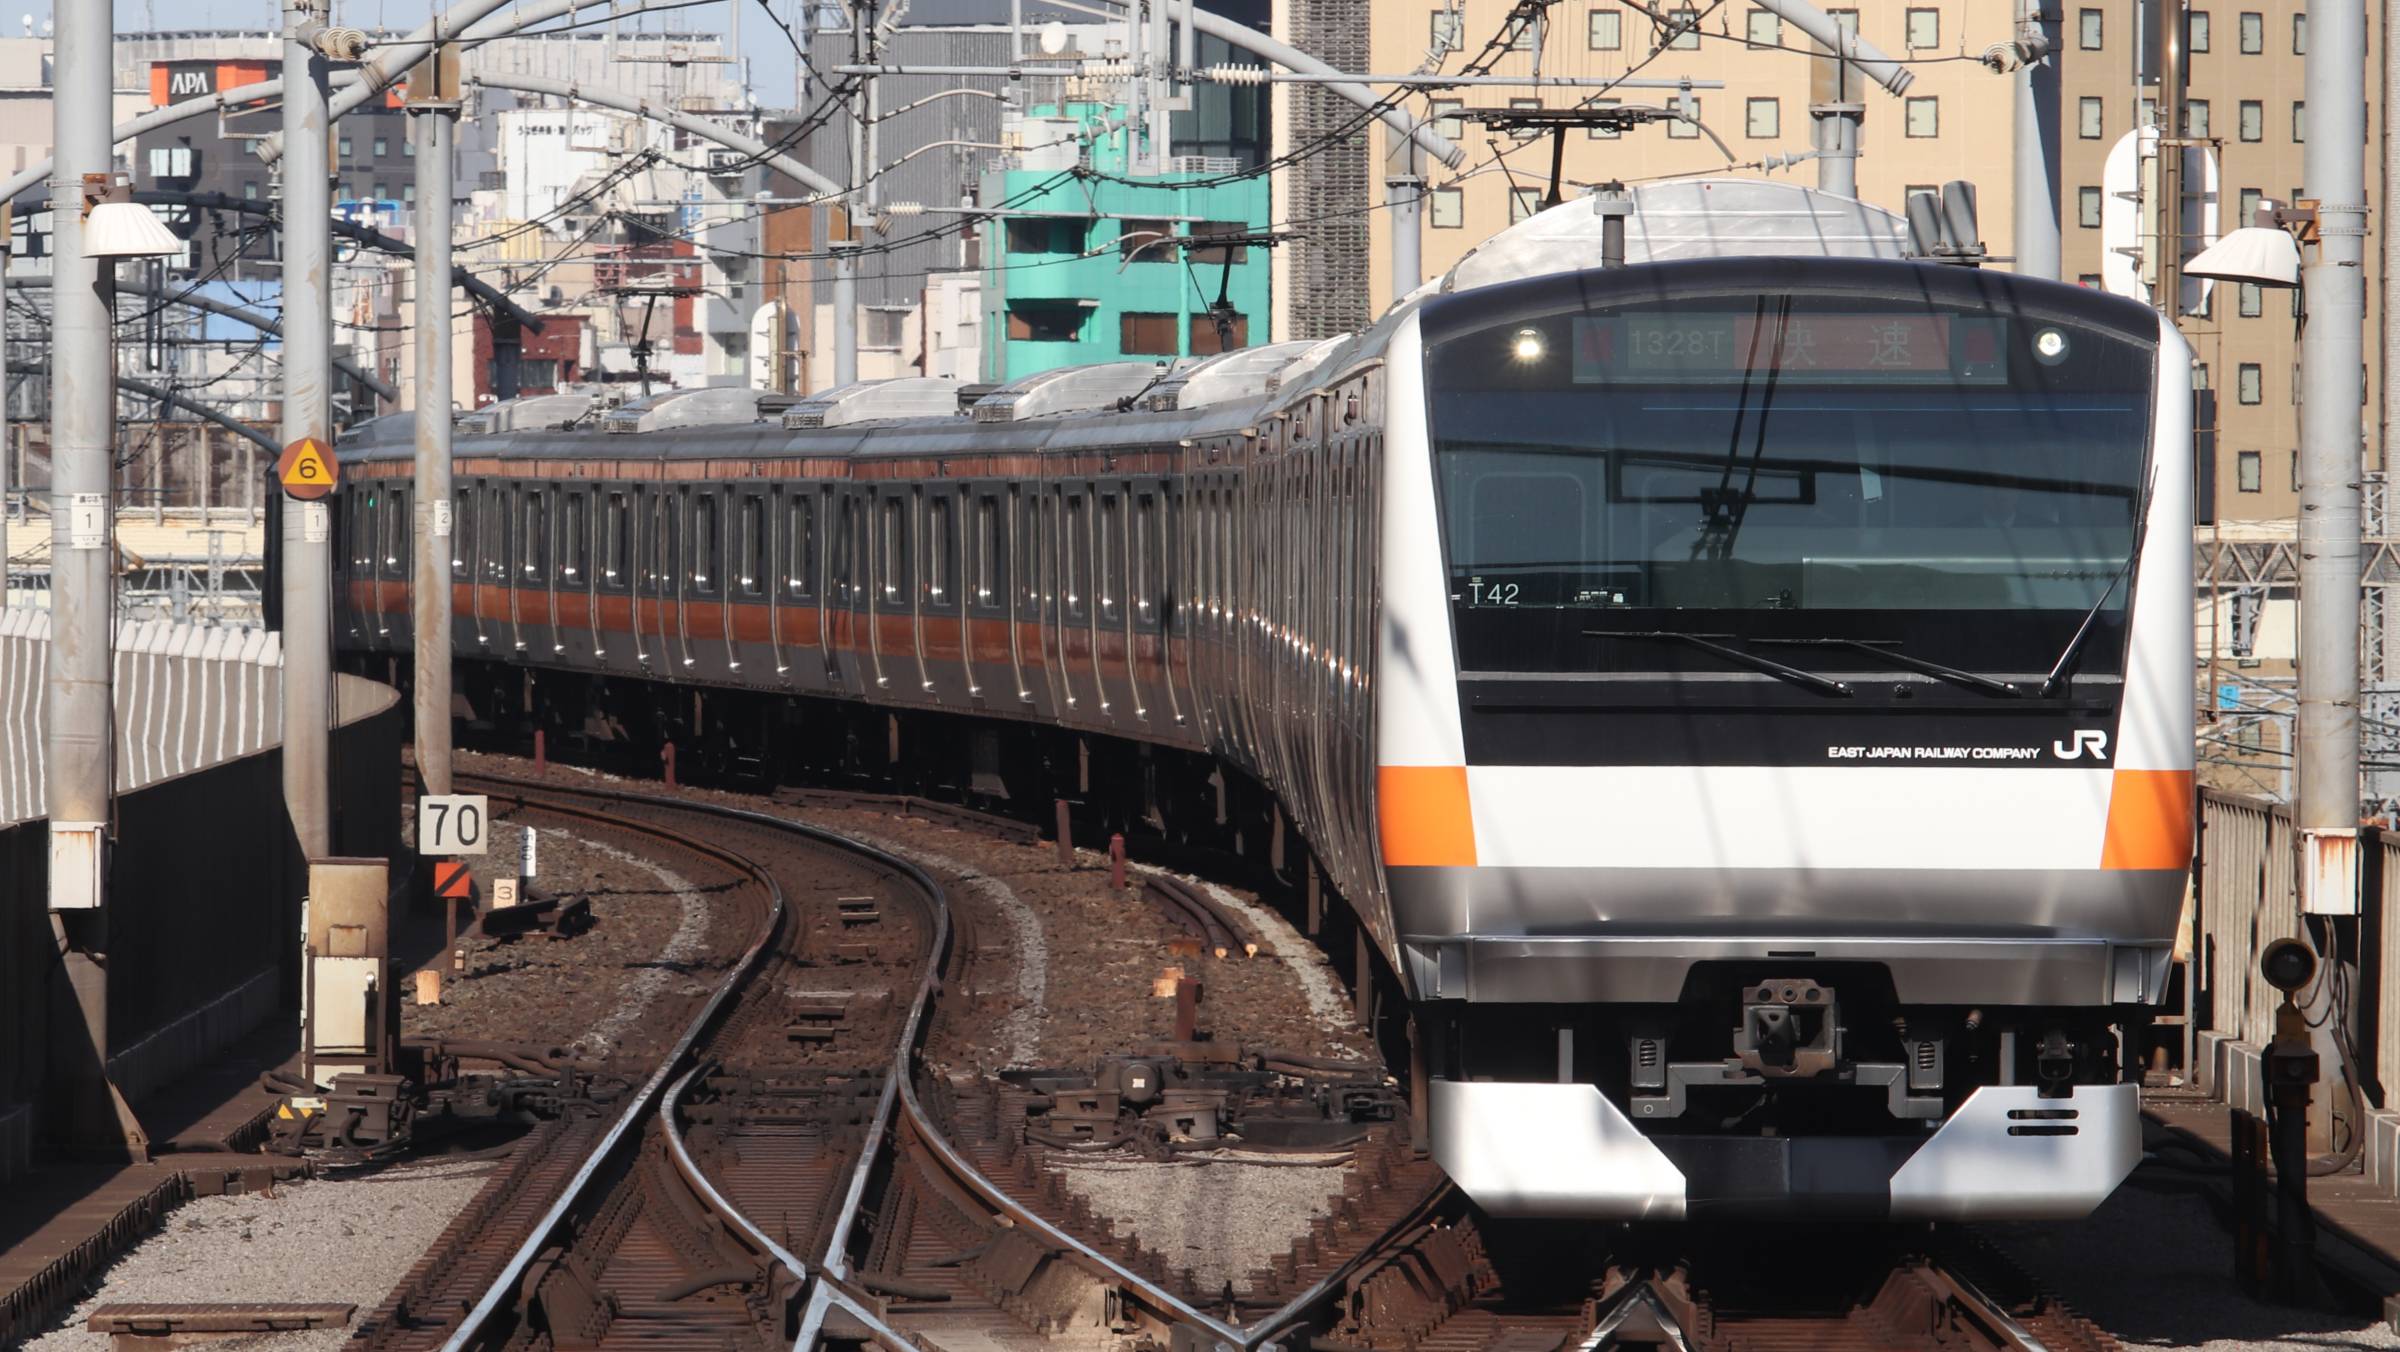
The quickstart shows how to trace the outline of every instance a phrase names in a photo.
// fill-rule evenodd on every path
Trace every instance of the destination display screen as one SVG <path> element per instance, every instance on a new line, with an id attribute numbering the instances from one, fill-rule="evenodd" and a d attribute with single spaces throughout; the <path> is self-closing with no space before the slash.
<path id="1" fill-rule="evenodd" d="M 1576 384 L 1719 382 L 1764 377 L 1803 382 L 2000 385 L 2008 382 L 2007 318 L 1918 311 L 1889 312 L 1627 311 L 1574 317 L 1572 378 Z"/>

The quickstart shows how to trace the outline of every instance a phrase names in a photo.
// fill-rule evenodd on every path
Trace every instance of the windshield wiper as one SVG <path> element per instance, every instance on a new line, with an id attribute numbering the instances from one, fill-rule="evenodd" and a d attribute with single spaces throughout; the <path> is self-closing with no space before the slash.
<path id="1" fill-rule="evenodd" d="M 1855 692 L 1846 683 L 1715 642 L 1704 636 L 1678 631 L 1638 631 L 1584 630 L 1584 635 L 1594 637 L 1677 642 L 1701 649 L 1730 661 L 1831 696 L 1852 697 Z"/>
<path id="2" fill-rule="evenodd" d="M 2016 697 L 2025 693 L 2018 685 L 1982 674 L 1892 651 L 1898 640 L 1871 641 L 1840 638 L 1753 638 L 1747 641 L 1756 644 L 1835 647 L 1867 654 L 1890 664 L 1994 694 Z"/>
<path id="3" fill-rule="evenodd" d="M 2083 618 L 2047 673 L 2038 691 L 2038 697 L 2049 698 L 2065 683 L 2065 674 L 2089 636 L 2103 610 L 2118 588 L 2126 582 L 2142 552 L 2149 520 L 2147 511 L 2155 481 L 2155 466 L 2145 478 L 2143 490 L 2136 504 L 2137 522 L 2127 557 Z"/>

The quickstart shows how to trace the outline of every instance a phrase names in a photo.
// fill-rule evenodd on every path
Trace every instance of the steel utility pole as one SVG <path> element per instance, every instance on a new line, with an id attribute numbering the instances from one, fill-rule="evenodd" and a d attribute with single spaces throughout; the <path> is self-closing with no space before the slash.
<path id="1" fill-rule="evenodd" d="M 0 202 L 0 609 L 10 604 L 10 546 L 9 533 L 13 459 L 11 448 L 7 291 L 9 259 L 13 248 L 13 204 Z"/>
<path id="2" fill-rule="evenodd" d="M 1424 181 L 1419 150 L 1412 140 L 1401 139 L 1393 154 L 1394 162 L 1386 178 L 1387 200 L 1391 203 L 1392 255 L 1392 302 L 1396 303 L 1410 294 L 1422 282 L 1422 210 Z"/>
<path id="3" fill-rule="evenodd" d="M 111 481 L 114 444 L 113 259 L 92 257 L 87 248 L 88 202 L 111 182 L 112 27 L 108 5 L 64 5 L 56 18 L 53 209 L 55 289 L 53 319 L 51 638 L 46 669 L 45 770 L 50 855 L 48 906 L 69 987 L 83 1018 L 83 1043 L 74 1046 L 64 1029 L 53 1053 L 73 1087 L 64 1123 L 75 1138 L 103 1141 L 113 1120 L 137 1157 L 146 1145 L 124 1101 L 108 1080 L 106 841 L 112 810 L 114 740 L 110 685 L 113 643 L 114 561 Z"/>
<path id="4" fill-rule="evenodd" d="M 285 0 L 282 195 L 283 392 L 280 435 L 287 446 L 311 438 L 330 448 L 331 244 L 329 130 L 329 63 L 321 48 L 336 36 L 327 26 L 327 0 Z M 283 697 L 282 768 L 286 810 L 304 859 L 331 856 L 329 738 L 332 714 L 329 502 L 286 501 L 281 512 Z"/>
<path id="5" fill-rule="evenodd" d="M 2020 0 L 2018 34 L 2020 65 L 2014 77 L 2015 145 L 2013 185 L 2016 273 L 2054 280 L 2061 279 L 2061 233 L 2056 176 L 2059 152 L 2060 76 L 2051 55 L 2057 48 L 2057 22 L 2045 9 L 2045 0 Z"/>
<path id="6" fill-rule="evenodd" d="M 457 48 L 445 44 L 412 74 L 408 99 L 415 147 L 417 200 L 414 227 L 415 446 L 412 555 L 413 707 L 416 761 L 425 794 L 445 795 L 452 791 L 452 443 L 452 326 L 453 138 L 458 109 Z"/>
<path id="7" fill-rule="evenodd" d="M 2183 222 L 2185 151 L 2184 147 L 2188 22 L 2184 0 L 2161 0 L 2155 10 L 2161 26 L 2156 49 L 2159 56 L 2157 114 L 2158 121 L 2157 196 L 2158 241 L 2153 292 L 2157 307 L 2178 327 L 2182 310 Z"/>
<path id="8" fill-rule="evenodd" d="M 2309 0 L 2305 83 L 2310 92 L 2304 163 L 2306 191 L 2317 203 L 2317 243 L 2304 260 L 2301 282 L 2307 318 L 2301 346 L 2299 566 L 2300 586 L 2297 824 L 2303 841 L 2303 908 L 2324 916 L 2356 914 L 2359 739 L 2360 497 L 2365 234 L 2363 53 L 2368 51 L 2361 0 Z"/>
<path id="9" fill-rule="evenodd" d="M 843 237 L 828 241 L 833 258 L 834 282 L 833 294 L 835 359 L 834 386 L 848 386 L 858 379 L 857 251 L 860 245 L 862 193 L 869 142 L 867 124 L 872 112 L 864 106 L 874 86 L 872 75 L 861 75 L 861 87 L 853 97 L 845 196 L 843 200 Z M 855 0 L 846 8 L 850 23 L 853 61 L 862 63 L 867 60 L 865 4 Z"/>

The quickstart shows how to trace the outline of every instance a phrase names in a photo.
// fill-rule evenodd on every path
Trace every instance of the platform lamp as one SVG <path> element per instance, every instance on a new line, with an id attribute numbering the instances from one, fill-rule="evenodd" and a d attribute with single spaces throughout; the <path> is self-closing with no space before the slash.
<path id="1" fill-rule="evenodd" d="M 2271 201 L 2262 201 L 2254 213 L 2253 224 L 2232 230 L 2189 260 L 2182 271 L 2186 276 L 2255 285 L 2272 289 L 2294 289 L 2300 285 L 2301 258 L 2298 243 L 2289 227 L 2312 225 L 2316 216 L 2312 208 L 2290 209 Z"/>

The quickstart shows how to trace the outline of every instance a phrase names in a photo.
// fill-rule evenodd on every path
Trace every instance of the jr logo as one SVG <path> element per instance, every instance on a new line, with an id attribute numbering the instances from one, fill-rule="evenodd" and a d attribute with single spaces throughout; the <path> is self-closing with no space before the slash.
<path id="1" fill-rule="evenodd" d="M 2105 730 L 2087 730 L 2076 730 L 2069 741 L 2053 742 L 2053 755 L 2062 760 L 2077 760 L 2082 758 L 2088 748 L 2094 759 L 2106 761 L 2108 734 Z"/>

